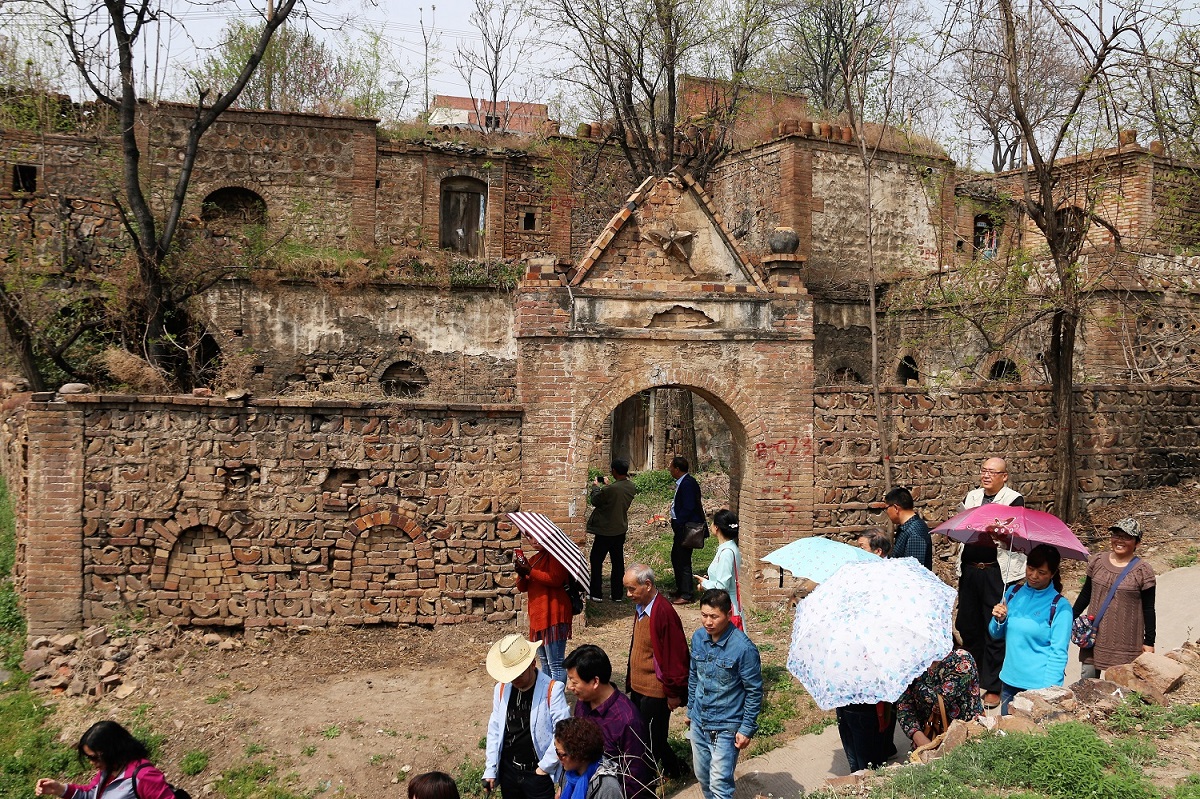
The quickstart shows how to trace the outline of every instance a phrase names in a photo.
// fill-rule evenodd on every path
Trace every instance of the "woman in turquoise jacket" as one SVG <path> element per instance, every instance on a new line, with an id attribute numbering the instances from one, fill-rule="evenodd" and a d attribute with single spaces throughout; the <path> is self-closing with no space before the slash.
<path id="1" fill-rule="evenodd" d="M 1006 640 L 1006 651 L 1000 674 L 1002 684 L 1001 699 L 1001 714 L 1007 714 L 1009 702 L 1018 692 L 1063 684 L 1073 619 L 1070 604 L 1061 593 L 1062 583 L 1059 571 L 1061 556 L 1057 549 L 1047 545 L 1038 545 L 1028 555 L 1025 581 L 1006 592 L 1001 603 L 994 607 L 988 630 L 993 638 Z"/>

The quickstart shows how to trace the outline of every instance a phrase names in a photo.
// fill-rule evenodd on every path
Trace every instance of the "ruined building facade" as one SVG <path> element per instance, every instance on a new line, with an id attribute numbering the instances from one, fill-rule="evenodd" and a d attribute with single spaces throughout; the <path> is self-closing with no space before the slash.
<path id="1" fill-rule="evenodd" d="M 185 624 L 242 627 L 352 623 L 440 624 L 514 618 L 518 607 L 510 561 L 517 539 L 504 514 L 517 509 L 544 511 L 582 541 L 587 468 L 611 455 L 614 411 L 658 389 L 686 389 L 712 407 L 728 430 L 732 504 L 742 517 L 749 584 L 760 601 L 790 588 L 760 556 L 802 534 L 863 530 L 882 486 L 870 391 L 866 198 L 860 144 L 845 132 L 795 121 L 726 160 L 703 187 L 681 171 L 633 185 L 609 141 L 553 137 L 533 148 L 384 140 L 370 120 L 230 111 L 205 139 L 187 203 L 188 235 L 234 269 L 193 306 L 216 350 L 244 361 L 244 397 L 11 394 L 3 416 L 3 471 L 20 513 L 18 575 L 34 631 L 72 628 L 135 608 Z M 1019 487 L 1039 506 L 1050 499 L 1052 433 L 1047 390 L 1023 364 L 1036 363 L 1036 336 L 978 359 L 1018 364 L 1020 380 L 1001 369 L 996 381 L 964 367 L 963 351 L 981 345 L 964 337 L 955 349 L 911 332 L 935 317 L 911 304 L 880 315 L 895 482 L 912 485 L 929 519 L 946 515 L 971 485 L 984 454 L 1006 452 Z M 119 272 L 127 246 L 110 200 L 118 152 L 111 139 L 4 132 L 0 200 L 8 263 L 35 264 L 49 274 L 82 267 Z M 894 287 L 963 274 L 990 249 L 997 253 L 1022 225 L 997 187 L 969 188 L 942 155 L 893 147 L 875 156 L 870 199 L 873 264 L 882 301 Z M 1105 338 L 1097 316 L 1090 323 L 1080 391 L 1081 489 L 1089 502 L 1196 473 L 1200 430 L 1200 389 L 1161 382 L 1136 386 L 1116 365 L 1127 339 Z M 1146 150 L 1125 149 L 1130 181 L 1119 202 L 1145 213 L 1145 231 L 1171 224 L 1179 240 L 1147 254 L 1186 272 L 1190 205 L 1159 202 L 1178 166 Z M 187 109 L 163 105 L 141 133 L 156 192 L 172 176 Z M 1194 287 L 1143 286 L 1146 296 L 1190 312 Z"/>

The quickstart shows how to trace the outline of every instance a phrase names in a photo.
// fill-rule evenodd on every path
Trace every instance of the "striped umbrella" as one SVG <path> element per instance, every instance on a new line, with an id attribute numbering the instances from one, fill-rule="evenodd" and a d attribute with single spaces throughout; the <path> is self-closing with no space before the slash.
<path id="1" fill-rule="evenodd" d="M 515 512 L 507 514 L 511 522 L 524 534 L 529 536 L 557 561 L 586 589 L 590 584 L 590 570 L 588 561 L 581 550 L 570 537 L 554 524 L 546 515 L 533 512 Z"/>

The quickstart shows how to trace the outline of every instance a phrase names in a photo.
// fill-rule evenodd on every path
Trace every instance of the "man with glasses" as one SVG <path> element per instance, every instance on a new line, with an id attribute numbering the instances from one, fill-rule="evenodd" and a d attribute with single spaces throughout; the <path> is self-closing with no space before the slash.
<path id="1" fill-rule="evenodd" d="M 932 545 L 930 529 L 925 521 L 915 510 L 914 498 L 909 488 L 897 487 L 887 492 L 882 502 L 871 503 L 870 508 L 876 512 L 885 511 L 888 518 L 895 527 L 894 542 L 888 557 L 893 558 L 912 557 L 932 572 Z"/>
<path id="2" fill-rule="evenodd" d="M 999 674 L 1005 656 L 1005 640 L 993 638 L 987 633 L 993 607 L 1000 602 L 1006 585 L 1019 581 L 1025 574 L 1025 555 L 1019 552 L 1001 551 L 993 544 L 973 545 L 963 544 L 959 559 L 958 610 L 956 624 L 963 646 L 975 659 L 985 706 L 990 708 L 999 705 L 1001 684 Z M 1008 474 L 1006 462 L 997 456 L 984 461 L 980 473 L 980 487 L 969 491 L 957 512 L 989 504 L 1024 507 L 1024 497 L 1007 486 Z"/>

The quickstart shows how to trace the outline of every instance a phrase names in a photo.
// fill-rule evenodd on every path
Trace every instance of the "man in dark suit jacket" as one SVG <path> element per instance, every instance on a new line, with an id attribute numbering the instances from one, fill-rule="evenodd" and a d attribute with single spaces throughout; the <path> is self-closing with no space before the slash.
<path id="1" fill-rule="evenodd" d="M 693 522 L 706 523 L 701 503 L 701 490 L 697 481 L 689 472 L 689 464 L 686 458 L 677 455 L 670 464 L 669 471 L 677 483 L 670 511 L 670 519 L 673 535 L 671 558 L 676 584 L 676 592 L 672 595 L 674 604 L 684 605 L 693 602 L 695 586 L 692 564 L 692 549 L 682 546 L 687 524 Z"/>

